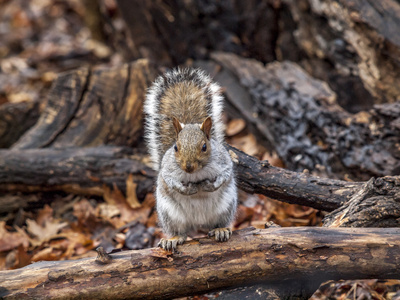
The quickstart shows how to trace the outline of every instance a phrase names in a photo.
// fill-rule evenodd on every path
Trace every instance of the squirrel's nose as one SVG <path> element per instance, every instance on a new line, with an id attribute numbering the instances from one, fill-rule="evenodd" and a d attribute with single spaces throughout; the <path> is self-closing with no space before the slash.
<path id="1" fill-rule="evenodd" d="M 189 173 L 193 172 L 194 170 L 194 166 L 189 162 L 187 162 L 185 167 L 185 171 Z"/>

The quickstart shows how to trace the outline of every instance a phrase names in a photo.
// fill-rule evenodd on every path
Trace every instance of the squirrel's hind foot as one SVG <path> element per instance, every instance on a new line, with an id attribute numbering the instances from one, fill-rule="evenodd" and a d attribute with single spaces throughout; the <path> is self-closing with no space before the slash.
<path id="1" fill-rule="evenodd" d="M 187 237 L 186 235 L 178 235 L 168 239 L 166 239 L 162 238 L 158 244 L 159 247 L 167 251 L 170 251 L 175 252 L 177 249 L 177 245 L 181 245 L 182 244 L 186 241 Z"/>
<path id="2" fill-rule="evenodd" d="M 216 228 L 214 229 L 209 231 L 208 236 L 211 237 L 215 236 L 215 240 L 219 242 L 223 242 L 228 241 L 232 234 L 232 232 L 230 228 Z"/>

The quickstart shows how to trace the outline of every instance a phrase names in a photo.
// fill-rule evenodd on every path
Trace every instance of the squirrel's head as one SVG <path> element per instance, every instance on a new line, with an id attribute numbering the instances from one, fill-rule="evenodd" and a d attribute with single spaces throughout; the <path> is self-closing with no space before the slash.
<path id="1" fill-rule="evenodd" d="M 176 134 L 176 143 L 174 146 L 176 161 L 182 170 L 188 173 L 192 173 L 199 169 L 203 168 L 207 163 L 209 159 L 211 151 L 210 138 L 212 123 L 211 117 L 207 117 L 202 124 L 181 124 L 177 118 L 173 118 L 173 123 Z"/>

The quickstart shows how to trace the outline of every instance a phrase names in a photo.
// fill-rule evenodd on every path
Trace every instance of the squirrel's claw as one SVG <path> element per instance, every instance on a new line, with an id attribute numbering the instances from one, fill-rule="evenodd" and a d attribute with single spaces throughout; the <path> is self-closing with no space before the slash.
<path id="1" fill-rule="evenodd" d="M 192 195 L 197 193 L 198 192 L 198 188 L 197 188 L 196 184 L 189 183 L 188 185 L 182 185 L 182 187 L 174 187 L 174 191 L 175 190 L 178 192 L 183 195 Z"/>
<path id="2" fill-rule="evenodd" d="M 232 232 L 230 228 L 216 228 L 210 231 L 209 230 L 208 236 L 211 237 L 215 236 L 215 240 L 219 242 L 223 242 L 228 241 L 232 234 Z"/>
<path id="3" fill-rule="evenodd" d="M 179 245 L 183 244 L 186 240 L 187 236 L 183 235 L 178 235 L 180 236 L 175 236 L 169 239 L 166 239 L 162 238 L 158 244 L 158 248 L 159 247 L 167 251 L 176 252 L 177 249 L 177 245 Z"/>
<path id="4" fill-rule="evenodd" d="M 219 188 L 214 186 L 214 182 L 209 180 L 205 180 L 202 184 L 202 190 L 208 192 L 213 192 Z"/>
<path id="5" fill-rule="evenodd" d="M 189 183 L 186 190 L 186 194 L 188 195 L 192 195 L 197 193 L 198 191 L 198 189 L 196 185 L 192 183 Z"/>

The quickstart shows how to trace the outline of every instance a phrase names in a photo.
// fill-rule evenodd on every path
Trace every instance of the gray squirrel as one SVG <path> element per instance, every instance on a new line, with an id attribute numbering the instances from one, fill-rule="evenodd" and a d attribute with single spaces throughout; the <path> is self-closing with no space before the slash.
<path id="1" fill-rule="evenodd" d="M 144 105 L 145 121 L 145 137 L 150 154 L 154 169 L 158 172 L 156 187 L 156 208 L 161 226 L 169 238 L 160 240 L 159 247 L 171 251 L 176 251 L 177 246 L 185 242 L 190 231 L 200 228 L 207 228 L 209 237 L 214 237 L 218 242 L 227 241 L 232 233 L 229 227 L 235 216 L 237 204 L 237 191 L 231 157 L 224 146 L 224 127 L 221 118 L 223 106 L 223 99 L 220 93 L 220 86 L 212 81 L 210 77 L 202 70 L 189 68 L 171 70 L 158 77 L 148 91 Z"/>

